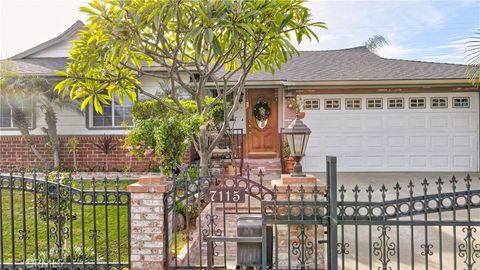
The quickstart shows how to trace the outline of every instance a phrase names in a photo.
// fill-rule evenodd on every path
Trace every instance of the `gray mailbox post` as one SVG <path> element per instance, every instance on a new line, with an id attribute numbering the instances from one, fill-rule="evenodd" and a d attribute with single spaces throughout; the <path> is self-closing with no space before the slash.
<path id="1" fill-rule="evenodd" d="M 246 242 L 241 241 L 237 242 L 237 267 L 244 269 L 251 269 L 262 265 L 262 240 L 259 241 Z M 262 239 L 262 219 L 261 215 L 246 215 L 244 216 L 240 216 L 237 221 L 237 234 L 238 238 L 247 237 L 257 237 Z M 265 238 L 267 247 L 267 265 L 272 266 L 273 237 L 272 229 L 269 225 L 266 229 L 267 234 Z"/>

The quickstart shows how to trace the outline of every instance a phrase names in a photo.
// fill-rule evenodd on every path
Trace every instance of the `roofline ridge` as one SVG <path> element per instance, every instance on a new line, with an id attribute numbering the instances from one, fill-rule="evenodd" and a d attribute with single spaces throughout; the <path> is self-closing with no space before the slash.
<path id="1" fill-rule="evenodd" d="M 403 59 L 399 59 L 383 57 L 379 56 L 381 58 L 385 60 L 394 61 L 411 62 L 420 63 L 431 64 L 435 64 L 448 65 L 459 66 L 468 67 L 468 65 L 462 64 L 451 63 L 445 62 L 439 62 L 429 61 L 417 60 Z"/>
<path id="2" fill-rule="evenodd" d="M 364 49 L 368 50 L 366 46 L 362 45 L 363 46 L 358 46 L 346 48 L 337 49 L 319 50 L 298 50 L 298 52 L 320 52 L 337 51 L 353 50 L 356 49 Z"/>
<path id="3" fill-rule="evenodd" d="M 82 21 L 78 20 L 76 22 L 63 32 L 59 35 L 44 42 L 29 49 L 15 55 L 9 58 L 9 59 L 16 60 L 23 59 L 28 56 L 36 53 L 69 38 L 73 35 L 80 29 L 84 27 L 84 23 Z"/>

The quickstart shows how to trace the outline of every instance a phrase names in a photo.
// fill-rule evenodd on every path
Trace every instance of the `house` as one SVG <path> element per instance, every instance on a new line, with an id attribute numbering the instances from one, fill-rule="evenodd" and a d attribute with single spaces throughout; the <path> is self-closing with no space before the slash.
<path id="1" fill-rule="evenodd" d="M 304 121 L 312 130 L 304 163 L 304 171 L 325 171 L 325 155 L 337 155 L 339 171 L 480 171 L 479 130 L 479 89 L 471 85 L 467 79 L 464 65 L 388 59 L 377 56 L 363 47 L 346 49 L 323 51 L 303 51 L 291 59 L 275 75 L 261 72 L 248 76 L 246 95 L 235 117 L 234 126 L 243 129 L 245 136 L 245 154 L 248 159 L 272 159 L 277 163 L 280 156 L 280 132 L 296 115 L 289 105 L 294 98 L 301 101 L 305 115 Z M 89 145 L 101 135 L 108 134 L 120 137 L 125 135 L 124 123 L 131 123 L 130 112 L 132 105 L 127 103 L 122 106 L 116 102 L 105 108 L 105 115 L 98 115 L 89 108 L 83 115 L 66 109 L 59 114 L 59 132 L 62 136 L 62 145 L 71 136 L 81 137 L 80 163 L 93 167 L 104 159 Z M 17 73 L 55 78 L 54 71 L 65 68 L 70 41 L 84 24 L 77 22 L 58 37 L 12 57 L 10 63 Z M 19 131 L 13 128 L 8 107 L 0 103 L 0 164 L 34 162 L 34 158 L 22 144 Z M 111 162 L 112 166 L 120 168 L 131 163 L 135 169 L 141 169 L 151 165 L 148 159 L 137 161 L 127 156 L 124 150 L 118 149 Z M 41 116 L 31 113 L 31 134 L 43 135 L 41 128 L 45 125 Z M 252 109 L 260 105 L 269 107 L 271 113 L 266 121 L 256 121 Z M 155 93 L 159 87 L 156 81 L 148 77 L 140 79 L 144 87 Z M 70 165 L 72 161 L 65 149 L 64 163 Z M 26 102 L 26 111 L 31 111 Z"/>

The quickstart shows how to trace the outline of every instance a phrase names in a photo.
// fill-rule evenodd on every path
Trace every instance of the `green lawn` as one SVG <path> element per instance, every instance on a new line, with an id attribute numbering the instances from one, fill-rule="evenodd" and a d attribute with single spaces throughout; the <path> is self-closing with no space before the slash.
<path id="1" fill-rule="evenodd" d="M 40 252 L 46 252 L 48 248 L 53 249 L 56 241 L 55 237 L 59 234 L 52 231 L 55 227 L 53 221 L 46 222 L 40 214 L 34 212 L 39 210 L 34 207 L 34 196 L 32 192 L 24 192 L 3 187 L 1 191 L 1 216 L 0 229 L 1 233 L 0 242 L 0 254 L 5 262 L 11 262 L 14 256 L 16 262 L 22 262 L 26 260 L 35 258 L 34 254 L 36 249 Z M 77 203 L 72 203 L 72 213 L 77 217 L 72 220 L 72 231 L 70 231 L 70 220 L 65 227 L 69 229 L 64 235 L 66 248 L 71 246 L 97 250 L 97 261 L 106 261 L 115 262 L 128 260 L 128 206 L 110 206 L 98 205 L 94 207 L 90 205 L 84 205 L 82 210 L 82 206 Z M 127 186 L 136 181 L 124 180 L 120 181 L 119 190 L 125 190 Z M 109 181 L 106 189 L 115 190 L 115 181 Z M 95 242 L 92 232 L 95 226 L 98 232 L 98 236 Z M 103 181 L 97 183 L 97 190 L 104 190 Z M 85 189 L 91 189 L 91 181 L 85 181 Z M 21 239 L 24 228 L 27 232 L 25 240 Z M 73 186 L 79 187 L 79 181 L 74 181 Z M 50 231 L 50 239 L 47 239 L 47 231 Z M 107 226 L 108 228 L 108 242 L 107 239 Z M 13 238 L 12 235 L 12 223 L 13 225 Z M 119 251 L 118 244 L 121 246 Z M 37 201 L 39 196 L 37 193 Z"/>

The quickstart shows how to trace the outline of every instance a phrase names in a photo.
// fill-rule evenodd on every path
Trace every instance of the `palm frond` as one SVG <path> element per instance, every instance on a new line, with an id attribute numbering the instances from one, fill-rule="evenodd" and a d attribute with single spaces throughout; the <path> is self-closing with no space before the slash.
<path id="1" fill-rule="evenodd" d="M 388 45 L 388 42 L 386 38 L 381 35 L 374 35 L 374 36 L 369 38 L 365 43 L 365 45 L 369 51 L 373 53 L 377 53 L 378 49 L 382 47 L 383 46 Z"/>
<path id="2" fill-rule="evenodd" d="M 466 73 L 467 77 L 476 87 L 480 86 L 480 28 L 474 35 L 467 43 L 466 54 L 467 59 L 466 66 L 467 64 Z"/>

